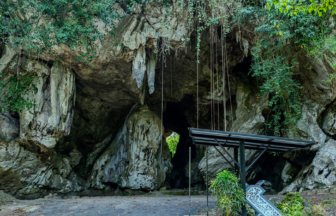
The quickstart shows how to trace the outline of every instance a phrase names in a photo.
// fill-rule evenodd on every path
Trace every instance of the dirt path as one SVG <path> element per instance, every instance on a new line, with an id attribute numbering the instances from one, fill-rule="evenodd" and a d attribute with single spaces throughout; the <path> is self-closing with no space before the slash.
<path id="1" fill-rule="evenodd" d="M 15 200 L 0 204 L 0 216 L 45 216 L 54 215 L 75 216 L 79 215 L 102 216 L 126 216 L 130 215 L 139 216 L 153 216 L 180 215 L 178 216 L 188 215 L 189 209 L 189 197 L 187 196 L 165 195 L 159 192 L 149 194 L 140 196 L 115 196 L 93 197 L 77 197 L 65 199 L 62 199 L 58 197 L 52 197 L 34 200 Z M 311 205 L 317 205 L 321 204 L 324 209 L 331 215 L 336 215 L 336 195 L 328 194 L 319 194 L 321 195 L 301 196 Z M 191 196 L 191 214 L 199 214 L 206 211 L 206 196 Z M 270 195 L 266 197 L 274 202 L 280 202 L 285 196 L 274 195 Z M 213 209 L 215 206 L 215 198 L 209 195 L 209 209 Z"/>

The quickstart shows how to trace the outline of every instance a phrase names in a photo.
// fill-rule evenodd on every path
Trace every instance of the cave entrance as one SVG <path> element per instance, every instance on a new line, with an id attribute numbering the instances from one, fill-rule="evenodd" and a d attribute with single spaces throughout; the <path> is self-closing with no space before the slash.
<path id="1" fill-rule="evenodd" d="M 183 189 L 188 187 L 188 180 L 185 169 L 188 163 L 189 157 L 189 148 L 190 146 L 192 151 L 191 153 L 192 159 L 196 157 L 196 148 L 194 144 L 193 146 L 191 140 L 189 137 L 189 133 L 188 129 L 189 125 L 186 117 L 184 113 L 185 109 L 188 104 L 192 103 L 192 95 L 191 97 L 187 97 L 180 102 L 167 102 L 166 109 L 163 113 L 163 123 L 165 130 L 169 131 L 173 131 L 179 134 L 179 140 L 174 157 L 172 157 L 173 170 L 167 177 L 166 181 L 167 181 L 172 189 Z"/>

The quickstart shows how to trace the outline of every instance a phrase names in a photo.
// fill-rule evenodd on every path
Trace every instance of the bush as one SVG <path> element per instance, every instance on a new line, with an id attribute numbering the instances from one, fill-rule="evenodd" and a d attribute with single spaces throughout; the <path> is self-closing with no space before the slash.
<path id="1" fill-rule="evenodd" d="M 241 188 L 240 184 L 238 182 L 238 178 L 229 171 L 225 170 L 219 173 L 218 173 L 215 180 L 211 181 L 209 189 L 216 198 L 217 200 L 217 206 L 221 212 L 227 215 L 233 216 L 241 214 L 241 209 L 243 205 L 246 205 L 246 200 L 244 192 Z"/>
<path id="2" fill-rule="evenodd" d="M 297 193 L 288 193 L 286 196 L 283 201 L 282 200 L 278 206 L 279 209 L 284 215 L 289 216 L 304 216 L 304 214 L 303 212 L 305 200 L 301 197 L 299 193 L 295 192 Z"/>

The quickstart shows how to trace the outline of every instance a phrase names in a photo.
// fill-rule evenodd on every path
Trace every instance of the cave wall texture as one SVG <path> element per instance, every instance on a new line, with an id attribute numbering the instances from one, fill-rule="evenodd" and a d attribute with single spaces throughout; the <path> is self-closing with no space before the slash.
<path id="1" fill-rule="evenodd" d="M 197 126 L 197 119 L 200 128 L 211 128 L 211 121 L 215 122 L 215 129 L 223 130 L 225 117 L 228 131 L 255 134 L 265 134 L 265 123 L 269 117 L 268 96 L 259 96 L 257 80 L 249 75 L 251 56 L 248 47 L 253 47 L 254 39 L 246 33 L 233 34 L 228 35 L 226 42 L 230 85 L 226 85 L 226 99 L 223 93 L 223 83 L 219 82 L 213 96 L 216 109 L 212 116 L 210 81 L 211 77 L 209 35 L 203 33 L 198 67 L 196 63 L 197 58 L 195 33 L 191 34 L 190 47 L 181 49 L 182 35 L 187 33 L 187 10 L 182 10 L 175 2 L 171 4 L 170 32 L 163 25 L 162 7 L 160 3 L 148 3 L 145 8 L 138 7 L 119 21 L 115 37 L 121 43 L 115 43 L 111 34 L 106 37 L 91 65 L 86 65 L 74 60 L 78 53 L 65 45 L 53 48 L 63 60 L 55 67 L 52 54 L 44 53 L 35 58 L 23 56 L 17 61 L 20 50 L 9 45 L 2 54 L 0 61 L 1 79 L 9 79 L 18 69 L 24 74 L 33 74 L 37 93 L 27 95 L 36 105 L 31 109 L 16 113 L 0 113 L 0 189 L 19 198 L 38 198 L 50 193 L 77 193 L 90 189 L 102 189 L 116 185 L 134 190 L 154 190 L 163 187 L 182 188 L 187 187 L 187 174 L 188 148 L 192 147 L 192 183 L 194 187 L 204 188 L 205 166 L 205 148 L 192 146 L 187 128 Z M 336 125 L 335 121 L 336 105 L 336 82 L 326 83 L 334 62 L 322 58 L 314 61 L 303 55 L 295 73 L 302 84 L 304 101 L 301 119 L 298 126 L 300 139 L 314 140 L 320 144 L 310 149 L 304 149 L 299 152 L 280 155 L 266 154 L 247 175 L 251 183 L 264 178 L 273 183 L 274 188 L 283 193 L 317 188 L 323 185 L 328 190 L 336 181 Z M 209 160 L 209 176 L 212 180 L 217 173 L 230 167 L 213 148 L 208 148 Z M 162 138 L 165 131 L 175 131 L 181 135 L 176 155 L 172 159 L 166 142 Z M 171 50 L 166 55 L 163 63 L 160 48 L 163 42 L 170 44 Z M 217 48 L 215 69 L 220 71 L 221 50 Z M 257 156 L 258 152 L 247 150 L 246 159 L 251 160 Z M 123 14 L 123 8 L 116 4 L 117 11 Z M 224 116 L 223 100 L 228 110 Z M 163 99 L 163 113 L 161 120 L 161 104 Z M 197 103 L 199 108 L 199 118 L 197 118 Z M 219 39 L 215 45 L 220 47 Z"/>

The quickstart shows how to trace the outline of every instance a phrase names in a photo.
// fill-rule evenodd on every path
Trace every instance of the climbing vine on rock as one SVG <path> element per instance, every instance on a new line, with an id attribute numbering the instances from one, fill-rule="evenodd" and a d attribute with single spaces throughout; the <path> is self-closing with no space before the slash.
<path id="1" fill-rule="evenodd" d="M 10 78 L 4 82 L 0 82 L 0 92 L 2 92 L 2 97 L 0 97 L 0 113 L 10 111 L 16 112 L 20 112 L 23 109 L 27 109 L 27 110 L 31 109 L 34 105 L 33 101 L 28 98 L 25 98 L 25 94 L 26 95 L 30 92 L 36 93 L 37 89 L 35 87 L 32 83 L 35 76 L 33 75 L 26 75 L 20 74 L 18 77 L 16 76 Z"/>
<path id="2" fill-rule="evenodd" d="M 91 59 L 95 56 L 95 49 L 97 45 L 97 40 L 102 40 L 107 33 L 112 33 L 115 27 L 114 20 L 120 17 L 113 9 L 114 0 L 57 0 L 49 1 L 27 0 L 28 1 L 19 0 L 17 1 L 0 1 L 0 8 L 1 21 L 0 30 L 0 36 L 4 43 L 10 42 L 15 46 L 23 46 L 27 55 L 36 55 L 46 51 L 51 53 L 53 46 L 63 44 L 67 45 L 72 49 L 77 48 L 80 55 L 79 59 L 87 63 Z M 97 30 L 97 22 L 99 18 L 105 25 L 105 33 L 102 33 Z"/>
<path id="3" fill-rule="evenodd" d="M 257 77 L 262 83 L 260 87 L 261 94 L 268 94 L 270 99 L 269 105 L 272 111 L 269 120 L 266 125 L 268 129 L 273 130 L 275 135 L 281 136 L 281 132 L 291 133 L 295 131 L 297 123 L 301 117 L 301 110 L 303 99 L 301 96 L 301 85 L 295 76 L 298 69 L 298 56 L 307 54 L 306 47 L 310 47 L 311 42 L 319 39 L 321 34 L 325 35 L 331 31 L 326 25 L 325 18 L 302 12 L 297 12 L 291 16 L 278 12 L 276 8 L 272 7 L 268 10 L 263 7 L 266 3 L 266 1 L 258 5 L 249 5 L 239 12 L 232 22 L 239 22 L 240 26 L 256 23 L 254 31 L 258 34 L 258 40 L 252 50 L 253 61 L 251 69 L 252 76 Z"/>

